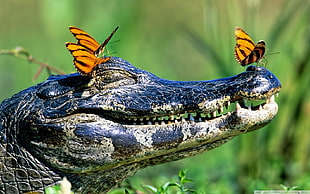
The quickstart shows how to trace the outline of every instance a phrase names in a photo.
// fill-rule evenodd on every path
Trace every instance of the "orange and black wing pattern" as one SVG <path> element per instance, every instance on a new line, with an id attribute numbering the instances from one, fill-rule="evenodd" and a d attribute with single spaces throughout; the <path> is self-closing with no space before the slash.
<path id="1" fill-rule="evenodd" d="M 106 58 L 97 57 L 102 53 L 103 53 L 106 46 L 112 37 L 119 27 L 117 26 L 110 35 L 101 45 L 92 37 L 89 34 L 82 30 L 76 27 L 70 25 L 69 29 L 70 31 L 78 41 L 77 43 L 66 43 L 66 47 L 71 53 L 74 58 L 73 62 L 75 67 L 79 73 L 83 75 L 87 75 L 92 72 L 95 67 L 99 64 L 101 64 L 110 60 L 110 57 L 104 57 Z"/>
<path id="2" fill-rule="evenodd" d="M 255 45 L 254 41 L 253 41 L 247 33 L 242 29 L 236 26 L 235 30 L 236 44 L 234 52 L 236 60 L 241 64 L 239 65 L 245 66 L 255 62 L 257 62 L 264 57 L 265 49 L 265 42 L 261 40 Z"/>

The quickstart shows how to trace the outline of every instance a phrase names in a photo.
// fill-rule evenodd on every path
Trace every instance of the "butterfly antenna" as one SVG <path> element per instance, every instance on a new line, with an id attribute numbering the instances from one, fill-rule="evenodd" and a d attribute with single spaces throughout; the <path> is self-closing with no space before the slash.
<path id="1" fill-rule="evenodd" d="M 104 52 L 104 50 L 106 46 L 117 30 L 118 30 L 119 26 L 117 26 L 108 37 L 100 46 L 100 47 L 93 53 L 97 56 Z"/>
<path id="2" fill-rule="evenodd" d="M 266 54 L 267 55 L 280 54 L 279 50 L 278 52 L 274 52 Z"/>

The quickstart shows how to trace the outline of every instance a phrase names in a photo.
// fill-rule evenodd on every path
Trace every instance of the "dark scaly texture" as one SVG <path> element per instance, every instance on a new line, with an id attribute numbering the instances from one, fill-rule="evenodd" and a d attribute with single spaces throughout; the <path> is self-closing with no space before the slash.
<path id="1" fill-rule="evenodd" d="M 185 158 L 219 146 L 236 136 L 262 127 L 271 121 L 277 113 L 277 105 L 274 101 L 274 95 L 278 93 L 281 87 L 280 83 L 274 75 L 263 67 L 249 66 L 246 71 L 235 76 L 209 81 L 173 81 L 162 79 L 148 72 L 138 69 L 123 59 L 112 57 L 108 63 L 97 66 L 91 77 L 82 76 L 78 74 L 52 76 L 46 81 L 20 92 L 0 104 L 0 144 L 0 193 L 21 193 L 31 191 L 42 192 L 44 187 L 57 183 L 65 175 L 73 185 L 73 191 L 84 193 L 103 193 L 108 191 L 119 182 L 133 174 L 139 169 L 149 166 Z M 243 100 L 260 100 L 262 104 L 257 106 L 247 107 Z M 237 107 L 228 110 L 224 107 Z"/>

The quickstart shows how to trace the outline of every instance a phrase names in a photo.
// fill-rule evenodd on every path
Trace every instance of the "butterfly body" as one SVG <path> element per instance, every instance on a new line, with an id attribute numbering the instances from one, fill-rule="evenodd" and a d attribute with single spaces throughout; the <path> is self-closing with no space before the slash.
<path id="1" fill-rule="evenodd" d="M 99 63 L 100 64 L 107 62 L 111 58 L 109 57 L 103 57 L 105 58 L 98 57 L 100 54 L 104 52 L 105 47 L 108 43 L 109 41 L 117 30 L 118 26 L 116 27 L 110 35 L 101 45 L 92 37 L 89 34 L 82 30 L 76 27 L 70 25 L 69 29 L 70 31 L 73 35 L 78 41 L 77 43 L 66 43 L 66 47 L 71 53 L 74 58 L 73 62 L 75 67 L 80 74 L 85 75 L 89 75 Z"/>
<path id="2" fill-rule="evenodd" d="M 239 65 L 245 66 L 255 62 L 257 62 L 258 63 L 264 56 L 266 43 L 262 40 L 260 41 L 256 44 L 256 46 L 254 42 L 246 32 L 242 29 L 236 26 L 235 30 L 236 44 L 234 52 L 236 60 L 241 64 Z"/>

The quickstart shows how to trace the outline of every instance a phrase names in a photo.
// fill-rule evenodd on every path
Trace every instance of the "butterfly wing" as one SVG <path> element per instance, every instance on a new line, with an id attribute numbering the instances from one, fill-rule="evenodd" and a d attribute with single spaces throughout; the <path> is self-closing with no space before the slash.
<path id="1" fill-rule="evenodd" d="M 260 59 L 263 58 L 265 50 L 265 42 L 263 41 L 259 41 L 256 45 L 255 47 L 248 56 L 247 56 L 239 63 L 243 66 L 246 66 L 247 65 L 255 62 L 259 62 Z"/>
<path id="2" fill-rule="evenodd" d="M 77 43 L 66 43 L 66 47 L 71 53 L 74 58 L 73 62 L 77 71 L 83 75 L 89 75 L 98 64 L 101 64 L 111 59 L 111 57 L 100 58 L 97 56 L 103 52 L 105 47 L 114 34 L 118 28 L 119 27 L 116 27 L 109 37 L 106 39 L 102 45 L 99 45 L 99 43 L 87 33 L 84 31 L 76 27 L 70 25 L 69 29 L 70 31 L 78 41 Z"/>
<path id="3" fill-rule="evenodd" d="M 78 44 L 84 47 L 89 50 L 89 51 L 94 52 L 100 47 L 99 43 L 92 37 L 89 34 L 82 30 L 76 27 L 72 26 L 70 26 L 69 29 L 70 31 L 78 41 L 77 45 Z"/>
<path id="4" fill-rule="evenodd" d="M 236 44 L 234 53 L 235 55 L 236 60 L 241 64 L 244 59 L 248 56 L 249 56 L 252 51 L 254 50 L 255 46 L 255 44 L 248 34 L 242 29 L 238 27 L 236 27 L 235 30 Z"/>
<path id="5" fill-rule="evenodd" d="M 73 43 L 66 43 L 66 46 L 67 48 L 71 53 L 74 58 L 73 62 L 75 67 L 82 75 L 86 75 L 90 73 L 96 65 L 96 63 L 95 63 L 98 58 L 94 55 L 92 51 L 88 50 L 89 49 L 79 44 Z"/>

